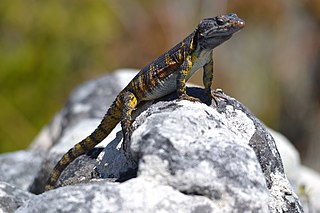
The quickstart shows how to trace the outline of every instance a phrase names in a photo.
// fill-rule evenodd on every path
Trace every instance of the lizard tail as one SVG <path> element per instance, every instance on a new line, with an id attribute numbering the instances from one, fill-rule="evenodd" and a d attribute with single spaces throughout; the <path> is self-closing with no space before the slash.
<path id="1" fill-rule="evenodd" d="M 62 157 L 58 162 L 52 171 L 45 187 L 46 192 L 47 191 L 54 188 L 63 170 L 74 160 L 78 157 L 84 154 L 88 151 L 92 149 L 110 134 L 110 133 L 115 127 L 120 120 L 121 119 L 122 105 L 121 95 L 119 95 L 110 107 L 99 125 L 91 134 L 80 142 L 75 145 L 65 154 Z"/>

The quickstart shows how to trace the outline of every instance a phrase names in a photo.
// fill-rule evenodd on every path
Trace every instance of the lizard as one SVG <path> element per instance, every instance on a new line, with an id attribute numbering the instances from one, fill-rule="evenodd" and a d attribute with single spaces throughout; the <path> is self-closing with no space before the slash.
<path id="1" fill-rule="evenodd" d="M 245 26 L 245 22 L 233 13 L 229 14 L 206 18 L 201 21 L 194 31 L 178 44 L 142 69 L 117 96 L 107 111 L 97 128 L 87 137 L 80 142 L 76 144 L 66 153 L 62 157 L 58 162 L 52 171 L 45 187 L 45 191 L 55 188 L 56 183 L 64 169 L 74 160 L 81 155 L 92 149 L 104 139 L 105 139 L 120 121 L 123 134 L 122 148 L 125 152 L 128 148 L 128 142 L 130 135 L 132 121 L 131 114 L 140 102 L 154 100 L 176 91 L 179 100 L 201 101 L 197 98 L 187 95 L 186 90 L 186 82 L 199 68 L 203 68 L 203 81 L 205 92 L 216 102 L 217 94 L 211 94 L 211 88 L 213 77 L 213 64 L 212 53 L 214 48 L 231 38 L 233 34 L 241 29 Z"/>

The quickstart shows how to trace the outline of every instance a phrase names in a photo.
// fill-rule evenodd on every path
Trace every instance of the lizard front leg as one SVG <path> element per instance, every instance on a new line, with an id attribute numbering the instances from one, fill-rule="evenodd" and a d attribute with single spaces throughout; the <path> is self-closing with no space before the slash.
<path id="1" fill-rule="evenodd" d="M 211 92 L 211 88 L 213 80 L 213 64 L 212 55 L 210 58 L 210 61 L 206 64 L 205 65 L 203 68 L 203 83 L 205 87 L 205 91 L 210 97 L 212 96 Z"/>
<path id="2" fill-rule="evenodd" d="M 181 67 L 181 68 L 179 71 L 177 79 L 177 94 L 179 99 L 181 100 L 198 101 L 200 102 L 201 101 L 197 98 L 189 96 L 186 93 L 186 85 L 187 77 L 193 65 L 192 59 L 191 55 L 187 56 Z"/>
<path id="3" fill-rule="evenodd" d="M 225 97 L 220 94 L 223 93 L 222 90 L 213 91 L 213 94 L 211 90 L 212 89 L 213 75 L 213 64 L 212 55 L 210 59 L 210 60 L 203 68 L 204 71 L 203 76 L 203 83 L 205 87 L 205 91 L 208 95 L 209 97 L 213 99 L 217 107 L 218 103 L 218 98 L 223 98 Z"/>
<path id="4" fill-rule="evenodd" d="M 131 136 L 132 130 L 131 126 L 132 124 L 132 112 L 135 108 L 136 107 L 138 102 L 136 97 L 132 92 L 128 91 L 124 93 L 123 98 L 123 107 L 121 124 L 123 135 L 123 140 L 122 147 L 124 151 L 127 151 L 128 149 L 129 144 Z"/>

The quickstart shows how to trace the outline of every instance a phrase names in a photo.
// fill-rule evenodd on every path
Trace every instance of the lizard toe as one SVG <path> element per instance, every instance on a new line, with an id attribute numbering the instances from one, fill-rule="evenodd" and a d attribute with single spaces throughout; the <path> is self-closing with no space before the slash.
<path id="1" fill-rule="evenodd" d="M 185 93 L 184 95 L 183 95 L 180 97 L 179 98 L 180 102 L 182 100 L 187 100 L 193 102 L 200 102 L 202 101 L 198 98 L 186 95 Z"/>

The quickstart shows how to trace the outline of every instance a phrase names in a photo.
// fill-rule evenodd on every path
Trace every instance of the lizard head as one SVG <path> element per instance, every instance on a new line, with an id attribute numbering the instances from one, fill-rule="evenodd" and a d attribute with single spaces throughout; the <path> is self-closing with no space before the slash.
<path id="1" fill-rule="evenodd" d="M 212 49 L 227 40 L 230 39 L 233 34 L 241 29 L 245 26 L 245 22 L 239 18 L 236 14 L 232 13 L 231 14 L 218 16 L 209 18 L 206 18 L 201 21 L 197 28 L 197 34 L 199 43 L 201 48 L 204 49 Z"/>

